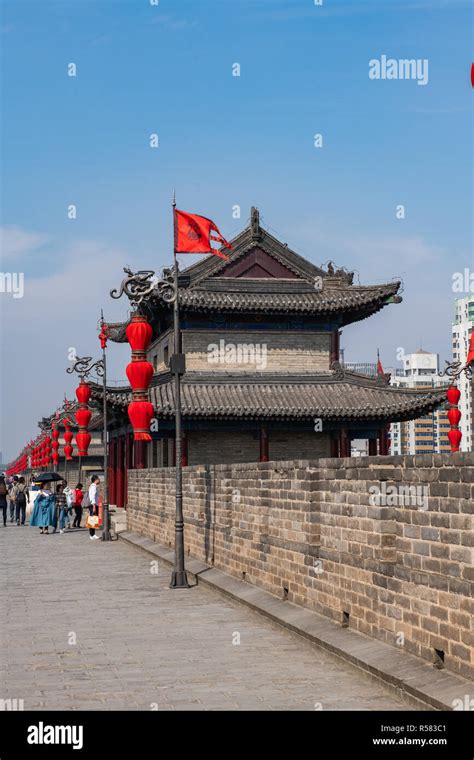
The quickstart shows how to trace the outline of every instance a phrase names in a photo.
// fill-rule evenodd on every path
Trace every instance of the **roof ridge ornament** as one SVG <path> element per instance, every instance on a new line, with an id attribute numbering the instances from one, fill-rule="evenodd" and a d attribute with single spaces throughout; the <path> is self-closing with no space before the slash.
<path id="1" fill-rule="evenodd" d="M 252 238 L 257 239 L 261 237 L 260 216 L 258 208 L 251 206 L 251 222 L 250 224 L 251 228 Z"/>
<path id="2" fill-rule="evenodd" d="M 345 266 L 339 267 L 332 261 L 329 261 L 327 265 L 327 276 L 330 278 L 334 278 L 336 283 L 338 279 L 342 283 L 346 284 L 351 285 L 353 284 L 354 272 L 348 270 Z"/>

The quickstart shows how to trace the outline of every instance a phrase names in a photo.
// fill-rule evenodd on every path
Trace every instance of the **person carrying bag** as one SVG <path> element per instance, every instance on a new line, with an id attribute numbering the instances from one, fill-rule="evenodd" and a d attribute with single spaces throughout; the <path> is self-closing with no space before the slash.
<path id="1" fill-rule="evenodd" d="M 84 498 L 89 503 L 82 505 L 89 508 L 89 514 L 86 520 L 86 527 L 89 528 L 90 540 L 97 540 L 99 537 L 95 534 L 95 530 L 99 527 L 99 518 L 98 514 L 99 508 L 99 491 L 98 487 L 100 482 L 99 476 L 92 476 L 88 492 Z"/>
<path id="2" fill-rule="evenodd" d="M 26 515 L 26 507 L 30 500 L 29 497 L 29 492 L 24 477 L 20 477 L 17 485 L 15 488 L 16 492 L 15 497 L 16 519 L 17 526 L 25 525 Z"/>

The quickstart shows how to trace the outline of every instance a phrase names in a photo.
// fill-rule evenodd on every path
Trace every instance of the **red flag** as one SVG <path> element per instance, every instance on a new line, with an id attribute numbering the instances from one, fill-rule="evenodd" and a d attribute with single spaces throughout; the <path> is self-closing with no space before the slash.
<path id="1" fill-rule="evenodd" d="M 384 376 L 384 372 L 383 367 L 380 360 L 379 354 L 377 351 L 377 375 L 382 377 Z"/>
<path id="2" fill-rule="evenodd" d="M 205 217 L 194 214 L 190 214 L 176 209 L 174 211 L 174 229 L 175 249 L 176 253 L 212 253 L 224 259 L 230 258 L 216 249 L 211 247 L 211 240 L 217 241 L 227 248 L 233 248 L 221 234 L 218 228 L 213 221 Z M 218 235 L 211 235 L 212 231 Z"/>

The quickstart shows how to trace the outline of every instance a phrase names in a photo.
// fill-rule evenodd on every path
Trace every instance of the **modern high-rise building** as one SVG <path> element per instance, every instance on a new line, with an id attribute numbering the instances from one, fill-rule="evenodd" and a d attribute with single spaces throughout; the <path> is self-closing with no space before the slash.
<path id="1" fill-rule="evenodd" d="M 453 360 L 461 362 L 462 366 L 466 363 L 471 334 L 474 327 L 474 293 L 464 298 L 456 299 L 454 319 L 452 327 L 452 338 Z M 458 406 L 461 413 L 461 419 L 459 425 L 462 435 L 460 446 L 460 451 L 472 451 L 474 442 L 473 435 L 473 383 L 463 372 L 458 380 L 457 385 L 461 393 L 460 400 Z"/>
<path id="2" fill-rule="evenodd" d="M 445 409 L 441 408 L 414 420 L 404 422 L 392 423 L 390 430 L 391 445 L 390 454 L 396 454 L 442 453 L 451 451 L 447 434 L 450 428 Z M 449 384 L 447 378 L 439 376 L 439 359 L 438 354 L 419 349 L 417 352 L 403 356 L 403 368 L 387 369 L 391 374 L 391 384 L 399 388 L 427 389 Z"/>

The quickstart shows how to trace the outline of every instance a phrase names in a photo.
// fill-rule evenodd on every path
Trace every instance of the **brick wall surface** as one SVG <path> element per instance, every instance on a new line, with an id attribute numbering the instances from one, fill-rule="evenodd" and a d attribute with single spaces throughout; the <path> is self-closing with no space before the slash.
<path id="1" fill-rule="evenodd" d="M 293 371 L 300 372 L 329 371 L 330 334 L 321 332 L 307 333 L 296 332 L 250 331 L 216 330 L 211 331 L 183 330 L 183 350 L 186 354 L 186 366 L 189 371 L 253 372 L 257 371 L 270 372 L 286 372 Z M 224 354 L 227 360 L 209 363 L 209 345 L 219 346 L 222 339 L 226 347 L 239 346 L 256 347 L 254 355 L 249 348 L 234 357 L 230 354 Z M 266 353 L 258 353 L 263 347 Z"/>
<path id="2" fill-rule="evenodd" d="M 474 454 L 455 454 L 327 459 L 220 465 L 201 465 L 184 468 L 184 506 L 186 553 L 293 602 L 312 609 L 342 624 L 346 612 L 350 627 L 434 662 L 437 649 L 444 653 L 444 667 L 470 678 L 474 673 L 473 610 L 472 520 L 474 489 Z M 174 468 L 129 472 L 128 528 L 168 546 L 174 545 Z"/>
<path id="3" fill-rule="evenodd" d="M 199 464 L 256 462 L 260 459 L 260 444 L 258 431 L 243 431 L 227 430 L 211 431 L 188 431 L 188 461 L 189 465 Z M 270 430 L 269 437 L 269 459 L 276 460 L 284 458 L 292 453 L 296 452 L 302 457 L 328 456 L 330 447 L 330 439 L 327 434 L 308 431 L 278 431 Z"/>
<path id="4" fill-rule="evenodd" d="M 224 431 L 188 431 L 188 461 L 191 466 L 198 462 L 204 464 L 216 462 L 229 463 L 251 462 L 259 459 L 260 445 L 257 433 L 250 431 Z"/>

